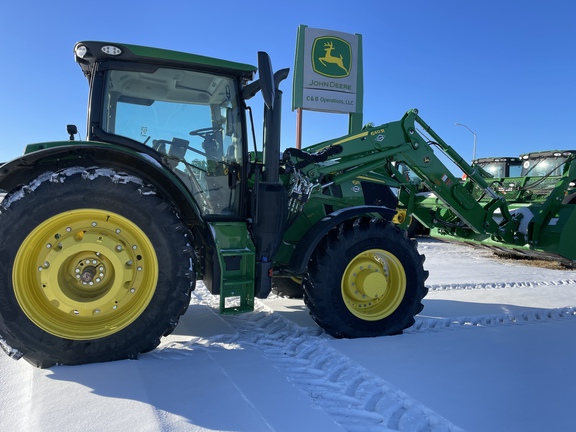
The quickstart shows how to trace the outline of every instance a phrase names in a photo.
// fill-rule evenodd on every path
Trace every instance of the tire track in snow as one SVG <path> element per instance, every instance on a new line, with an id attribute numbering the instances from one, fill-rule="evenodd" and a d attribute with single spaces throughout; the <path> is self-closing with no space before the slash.
<path id="1" fill-rule="evenodd" d="M 221 317 L 239 333 L 215 336 L 209 339 L 196 338 L 186 343 L 172 344 L 150 354 L 160 357 L 180 358 L 187 357 L 195 350 L 233 349 L 248 345 L 260 350 L 292 383 L 308 394 L 313 404 L 329 414 L 348 431 L 411 431 L 418 432 L 461 431 L 458 427 L 382 379 L 374 375 L 323 341 L 331 338 L 319 328 L 301 327 L 267 307 L 256 299 L 255 312 Z M 416 317 L 416 323 L 404 333 L 434 332 L 450 330 L 542 323 L 576 317 L 576 307 L 563 307 L 554 309 L 524 308 L 522 312 L 488 315 L 438 318 Z M 489 283 L 461 285 L 435 285 L 429 288 L 434 291 L 451 290 L 500 289 L 576 284 L 575 280 L 560 280 L 548 282 Z M 201 284 L 194 293 L 192 302 L 218 309 L 219 298 L 210 294 Z"/>
<path id="2" fill-rule="evenodd" d="M 370 372 L 324 342 L 331 338 L 319 328 L 301 327 L 256 300 L 255 311 L 247 314 L 222 316 L 238 333 L 233 335 L 222 335 L 207 339 L 196 338 L 184 344 L 174 343 L 148 354 L 156 357 L 183 358 L 193 355 L 194 349 L 233 349 L 240 346 L 251 346 L 259 350 L 279 370 L 286 376 L 288 381 L 297 386 L 311 398 L 313 405 L 324 410 L 345 429 L 352 432 L 382 432 L 399 431 L 422 432 L 461 432 L 461 429 L 384 380 Z M 217 309 L 219 300 L 217 296 L 212 296 L 204 287 L 200 286 L 193 293 L 193 302 Z"/>
<path id="3" fill-rule="evenodd" d="M 489 327 L 501 325 L 544 323 L 566 318 L 576 318 L 576 307 L 563 307 L 561 308 L 547 309 L 530 308 L 519 313 L 493 314 L 494 315 L 453 317 L 441 318 L 430 318 L 416 317 L 416 323 L 411 327 L 405 330 L 404 333 L 411 333 L 431 331 L 437 331 L 443 329 L 452 329 L 460 327 Z"/>
<path id="4" fill-rule="evenodd" d="M 465 284 L 445 284 L 427 285 L 429 291 L 437 291 L 480 290 L 498 289 L 517 288 L 537 287 L 548 286 L 576 285 L 576 280 L 570 279 L 560 279 L 562 280 L 550 281 L 518 282 L 495 282 L 487 283 Z"/>
<path id="5" fill-rule="evenodd" d="M 576 307 L 568 306 L 549 309 L 523 307 L 523 311 L 514 313 L 510 312 L 499 314 L 436 318 L 427 318 L 418 316 L 414 325 L 403 332 L 410 333 L 432 331 L 438 331 L 444 329 L 454 329 L 460 327 L 489 327 L 500 325 L 528 324 L 541 323 L 576 317 Z M 429 291 L 466 291 L 501 289 L 515 289 L 575 285 L 576 280 L 570 279 L 562 279 L 553 281 L 495 282 L 471 284 L 448 284 L 428 285 Z"/>

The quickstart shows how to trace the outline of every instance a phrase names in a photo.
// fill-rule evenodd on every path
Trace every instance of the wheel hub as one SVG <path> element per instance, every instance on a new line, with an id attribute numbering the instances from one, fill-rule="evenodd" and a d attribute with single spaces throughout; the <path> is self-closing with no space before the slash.
<path id="1" fill-rule="evenodd" d="M 79 278 L 83 284 L 92 284 L 93 282 L 94 277 L 96 273 L 96 269 L 94 267 L 90 266 L 85 268 L 83 273 L 79 276 Z"/>
<path id="2" fill-rule="evenodd" d="M 95 287 L 101 286 L 108 283 L 110 272 L 108 267 L 112 267 L 109 260 L 104 257 L 98 252 L 92 254 L 92 256 L 87 258 L 80 258 L 76 260 L 76 264 L 71 268 L 70 277 L 74 277 L 79 285 Z"/>
<path id="3" fill-rule="evenodd" d="M 355 288 L 355 290 L 365 298 L 372 299 L 377 299 L 385 294 L 387 287 L 387 280 L 382 268 L 370 259 L 359 259 L 356 264 L 352 269 L 352 275 L 351 283 Z"/>
<path id="4" fill-rule="evenodd" d="M 383 274 L 377 272 L 373 272 L 365 275 L 364 279 L 361 283 L 362 290 L 369 298 L 373 299 L 377 299 L 385 294 L 387 287 L 387 280 Z"/>

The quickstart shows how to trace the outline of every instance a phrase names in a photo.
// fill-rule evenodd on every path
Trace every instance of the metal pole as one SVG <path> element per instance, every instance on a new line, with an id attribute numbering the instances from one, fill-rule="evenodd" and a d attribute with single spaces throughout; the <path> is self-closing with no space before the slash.
<path id="1" fill-rule="evenodd" d="M 297 149 L 301 149 L 302 134 L 302 108 L 297 108 L 296 113 L 297 111 L 296 138 L 296 147 Z"/>
<path id="2" fill-rule="evenodd" d="M 455 123 L 455 125 L 460 126 L 462 126 L 469 130 L 473 135 L 473 156 L 472 160 L 475 160 L 476 158 L 476 133 L 473 131 L 467 126 L 463 124 L 459 123 Z"/>

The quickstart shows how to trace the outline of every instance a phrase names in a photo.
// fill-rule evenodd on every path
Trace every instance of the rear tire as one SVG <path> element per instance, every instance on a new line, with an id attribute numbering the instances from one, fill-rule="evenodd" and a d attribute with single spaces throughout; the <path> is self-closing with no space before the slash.
<path id="1" fill-rule="evenodd" d="M 134 358 L 140 353 L 152 350 L 158 345 L 162 336 L 170 333 L 188 306 L 194 282 L 188 231 L 175 208 L 138 178 L 106 169 L 71 168 L 57 173 L 44 173 L 26 186 L 8 194 L 0 206 L 0 237 L 4 243 L 0 255 L 0 337 L 12 348 L 19 351 L 27 361 L 39 367 L 47 367 L 57 364 L 69 365 Z"/>
<path id="2" fill-rule="evenodd" d="M 356 338 L 398 334 L 414 323 L 414 318 L 423 308 L 421 301 L 427 293 L 424 283 L 429 273 L 423 269 L 424 256 L 418 254 L 415 240 L 408 239 L 405 232 L 389 222 L 379 219 L 360 218 L 345 222 L 329 232 L 317 247 L 311 258 L 303 285 L 305 293 L 304 298 L 312 317 L 326 332 L 335 337 Z"/>

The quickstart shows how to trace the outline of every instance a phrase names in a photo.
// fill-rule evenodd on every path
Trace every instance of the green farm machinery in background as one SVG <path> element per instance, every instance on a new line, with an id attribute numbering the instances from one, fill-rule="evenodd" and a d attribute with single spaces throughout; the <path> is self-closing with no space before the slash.
<path id="1" fill-rule="evenodd" d="M 485 246 L 500 254 L 524 258 L 538 258 L 557 261 L 572 268 L 576 259 L 576 250 L 571 244 L 571 238 L 576 235 L 572 212 L 576 199 L 576 168 L 573 164 L 576 154 L 575 150 L 553 150 L 527 153 L 516 157 L 483 158 L 473 161 L 473 166 L 482 168 L 477 171 L 489 185 L 491 193 L 479 188 L 465 177 L 462 186 L 468 190 L 475 200 L 487 208 L 494 200 L 491 194 L 496 194 L 500 200 L 505 200 L 507 209 L 520 223 L 517 230 L 509 240 L 491 231 L 476 232 L 469 225 L 450 209 L 450 205 L 435 195 L 429 190 L 418 193 L 412 216 L 424 227 L 428 229 L 431 236 L 445 240 L 459 241 L 477 246 Z M 505 220 L 498 210 L 494 217 L 503 225 Z M 506 235 L 507 231 L 503 226 L 499 232 Z"/>

